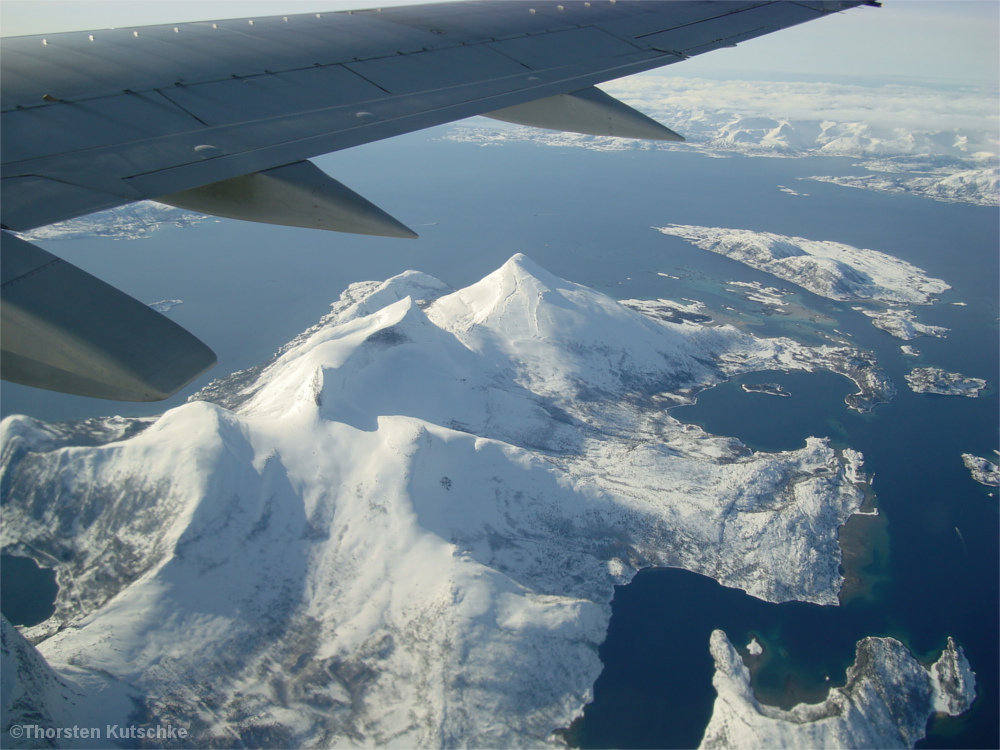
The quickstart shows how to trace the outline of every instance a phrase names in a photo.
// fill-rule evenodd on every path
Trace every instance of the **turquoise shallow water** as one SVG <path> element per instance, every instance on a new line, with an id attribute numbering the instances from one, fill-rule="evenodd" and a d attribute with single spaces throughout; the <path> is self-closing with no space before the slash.
<path id="1" fill-rule="evenodd" d="M 979 702 L 965 718 L 936 723 L 926 745 L 1000 747 L 997 725 L 998 501 L 972 480 L 959 459 L 963 451 L 990 457 L 997 443 L 997 211 L 992 209 L 879 194 L 797 179 L 808 175 L 858 173 L 850 159 L 710 159 L 688 152 L 599 152 L 518 144 L 492 148 L 433 140 L 442 134 L 434 130 L 320 159 L 324 168 L 422 233 L 420 242 L 365 238 L 221 221 L 186 229 L 167 229 L 141 241 L 78 240 L 46 243 L 47 248 L 144 300 L 184 299 L 170 316 L 214 346 L 221 362 L 211 378 L 257 363 L 319 318 L 347 284 L 417 268 L 459 287 L 474 282 L 520 251 L 550 271 L 620 298 L 696 298 L 715 310 L 734 306 L 737 318 L 758 335 L 789 335 L 814 345 L 837 327 L 859 346 L 873 350 L 900 390 L 895 400 L 864 416 L 848 410 L 841 401 L 853 384 L 831 373 L 766 374 L 745 382 L 782 382 L 792 398 L 744 393 L 734 381 L 702 394 L 697 405 L 674 413 L 715 433 L 740 437 L 756 450 L 794 449 L 812 434 L 864 451 L 889 538 L 873 593 L 841 608 L 766 604 L 684 571 L 648 571 L 618 593 L 594 701 L 574 736 L 586 747 L 684 747 L 699 742 L 713 698 L 707 633 L 719 626 L 741 647 L 754 632 L 776 658 L 759 676 L 761 689 L 777 702 L 790 695 L 809 696 L 842 679 L 858 638 L 868 635 L 900 636 L 918 655 L 933 658 L 950 634 L 962 644 L 979 678 Z M 649 229 L 667 223 L 733 227 L 845 242 L 903 257 L 953 285 L 940 304 L 917 310 L 920 321 L 953 329 L 948 339 L 915 339 L 921 358 L 905 358 L 895 340 L 848 306 L 800 292 L 797 301 L 824 317 L 815 321 L 771 315 L 725 290 L 725 281 L 742 280 L 789 288 L 786 283 Z M 157 414 L 164 405 L 120 405 L 3 385 L 2 414 L 19 412 L 54 420 L 118 413 Z M 978 399 L 913 394 L 902 378 L 914 365 L 939 367 L 990 380 L 990 389 Z M 790 196 L 777 186 L 790 186 L 809 196 Z"/>

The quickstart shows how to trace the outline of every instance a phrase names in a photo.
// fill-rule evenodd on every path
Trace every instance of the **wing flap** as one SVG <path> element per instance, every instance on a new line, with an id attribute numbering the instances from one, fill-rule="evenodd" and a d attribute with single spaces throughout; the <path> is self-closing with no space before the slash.
<path id="1" fill-rule="evenodd" d="M 159 313 L 69 263 L 7 232 L 2 232 L 2 293 L 0 297 L 0 376 L 14 382 L 78 395 L 127 401 L 153 401 L 165 399 L 215 364 L 215 354 L 195 337 Z"/>

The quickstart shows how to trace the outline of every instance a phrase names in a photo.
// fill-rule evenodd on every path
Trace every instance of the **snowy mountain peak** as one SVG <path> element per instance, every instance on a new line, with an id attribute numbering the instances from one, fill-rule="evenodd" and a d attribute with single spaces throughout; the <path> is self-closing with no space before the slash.
<path id="1" fill-rule="evenodd" d="M 518 252 L 502 266 L 476 283 L 439 300 L 433 306 L 431 316 L 438 324 L 453 330 L 469 329 L 475 326 L 484 326 L 495 331 L 504 331 L 519 337 L 546 335 L 554 322 L 549 317 L 554 310 L 538 318 L 539 307 L 554 306 L 570 309 L 579 305 L 578 297 L 590 291 L 555 276 L 540 267 L 523 254 Z"/>
<path id="2" fill-rule="evenodd" d="M 613 590 L 642 566 L 666 565 L 691 569 L 770 601 L 802 600 L 835 605 L 842 578 L 838 530 L 863 502 L 861 455 L 811 437 L 801 449 L 768 455 L 677 421 L 662 408 L 715 381 L 743 367 L 812 366 L 808 350 L 789 341 L 766 342 L 731 328 L 655 321 L 593 290 L 556 278 L 519 254 L 484 280 L 448 295 L 445 284 L 419 273 L 352 285 L 321 322 L 285 346 L 271 362 L 218 381 L 192 402 L 131 430 L 117 423 L 65 431 L 27 420 L 4 424 L 21 446 L 3 455 L 3 544 L 56 562 L 60 588 L 54 617 L 27 632 L 59 677 L 78 685 L 89 679 L 117 680 L 150 717 L 188 727 L 197 745 L 538 747 L 578 716 L 602 667 L 596 653 L 607 627 Z M 109 703 L 99 714 L 109 722 L 125 722 L 127 713 Z"/>

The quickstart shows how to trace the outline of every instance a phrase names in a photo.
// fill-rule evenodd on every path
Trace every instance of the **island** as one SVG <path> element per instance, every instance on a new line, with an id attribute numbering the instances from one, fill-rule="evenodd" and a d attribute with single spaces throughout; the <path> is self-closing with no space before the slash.
<path id="1" fill-rule="evenodd" d="M 784 312 L 782 308 L 788 307 L 789 303 L 782 299 L 790 293 L 773 287 L 766 287 L 759 282 L 748 282 L 732 281 L 727 283 L 727 291 L 739 292 L 747 301 L 759 303 L 769 314 L 776 313 L 780 314 Z"/>
<path id="2" fill-rule="evenodd" d="M 793 395 L 786 390 L 782 385 L 775 383 L 770 383 L 748 384 L 745 383 L 740 385 L 744 391 L 748 393 L 758 393 L 775 396 L 786 397 Z"/>
<path id="3" fill-rule="evenodd" d="M 962 649 L 950 637 L 940 657 L 928 668 L 923 667 L 897 639 L 866 637 L 857 644 L 855 662 L 848 670 L 845 687 L 831 689 L 825 701 L 815 704 L 799 704 L 788 710 L 759 703 L 752 692 L 749 671 L 723 631 L 717 630 L 711 634 L 710 647 L 716 669 L 713 684 L 718 694 L 711 719 L 700 746 L 705 750 L 754 749 L 764 747 L 807 747 L 902 748 L 911 747 L 925 736 L 927 721 L 935 712 L 955 716 L 965 711 L 976 698 L 975 678 Z"/>
<path id="4" fill-rule="evenodd" d="M 966 453 L 962 455 L 962 459 L 965 466 L 970 472 L 974 480 L 983 485 L 993 487 L 1000 487 L 1000 465 L 982 457 L 976 456 L 973 454 Z"/>
<path id="5" fill-rule="evenodd" d="M 987 385 L 987 380 L 947 372 L 939 368 L 927 367 L 925 368 L 915 368 L 905 376 L 912 391 L 920 393 L 961 396 L 976 398 Z"/>
<path id="6" fill-rule="evenodd" d="M 951 287 L 944 281 L 931 277 L 914 265 L 877 250 L 857 248 L 843 243 L 746 230 L 674 224 L 654 228 L 663 234 L 679 237 L 702 249 L 722 255 L 796 284 L 819 296 L 841 301 L 872 300 L 890 304 L 932 304 L 936 296 Z"/>
<path id="7" fill-rule="evenodd" d="M 163 227 L 172 226 L 179 227 L 194 226 L 208 219 L 205 215 L 151 201 L 141 201 L 130 204 L 37 228 L 19 235 L 30 242 L 73 239 L 83 237 L 102 237 L 115 240 L 131 240 L 149 237 Z"/>
<path id="8" fill-rule="evenodd" d="M 647 565 L 685 568 L 770 602 L 802 601 L 836 606 L 844 580 L 838 531 L 863 508 L 867 486 L 862 454 L 813 436 L 799 449 L 767 454 L 676 420 L 666 408 L 731 377 L 761 370 L 837 368 L 866 383 L 880 378 L 872 356 L 848 347 L 808 347 L 786 339 L 761 339 L 734 327 L 658 319 L 583 286 L 560 279 L 519 254 L 480 281 L 458 291 L 418 271 L 349 286 L 320 321 L 284 346 L 272 360 L 215 381 L 182 405 L 155 419 L 110 418 L 56 427 L 19 415 L 1 421 L 4 522 L 0 530 L 3 551 L 44 558 L 55 568 L 60 586 L 52 618 L 5 639 L 4 722 L 44 726 L 129 724 L 135 711 L 190 732 L 183 744 L 278 746 L 370 745 L 516 747 L 541 746 L 580 715 L 602 667 L 597 651 L 607 632 L 614 590 Z M 7 690 L 7 674 L 26 674 L 38 689 Z M 884 732 L 896 731 L 897 716 L 886 716 Z"/>
<path id="9" fill-rule="evenodd" d="M 152 303 L 150 302 L 148 306 L 154 310 L 161 313 L 165 313 L 169 311 L 173 308 L 183 303 L 183 300 L 175 299 L 167 299 Z"/>
<path id="10" fill-rule="evenodd" d="M 946 337 L 950 330 L 945 327 L 922 324 L 917 321 L 915 313 L 911 310 L 905 309 L 890 308 L 882 311 L 876 311 L 855 307 L 854 309 L 872 319 L 872 324 L 896 337 L 908 341 L 921 336 L 928 336 L 942 338 Z"/>

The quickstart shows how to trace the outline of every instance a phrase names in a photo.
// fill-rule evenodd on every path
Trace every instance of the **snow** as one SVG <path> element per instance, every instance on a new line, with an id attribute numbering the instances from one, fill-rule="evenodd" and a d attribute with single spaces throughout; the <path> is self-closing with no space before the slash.
<path id="1" fill-rule="evenodd" d="M 150 201 L 141 201 L 135 203 L 34 229 L 19 236 L 29 241 L 46 241 L 98 236 L 118 240 L 129 240 L 147 238 L 164 226 L 194 226 L 209 218 L 204 215 Z"/>
<path id="2" fill-rule="evenodd" d="M 3 421 L 4 548 L 17 544 L 56 561 L 60 592 L 53 619 L 24 631 L 62 680 L 112 680 L 162 722 L 188 727 L 199 744 L 390 746 L 535 746 L 547 744 L 579 715 L 602 668 L 596 652 L 607 630 L 612 592 L 643 566 L 668 565 L 695 571 L 769 601 L 799 600 L 835 605 L 842 581 L 837 531 L 863 503 L 861 456 L 812 437 L 800 450 L 765 454 L 673 419 L 665 409 L 732 375 L 759 369 L 847 368 L 859 382 L 879 382 L 878 370 L 857 349 L 803 346 L 784 339 L 757 339 L 732 327 L 659 320 L 543 270 L 521 254 L 481 281 L 457 292 L 416 271 L 350 286 L 323 320 L 281 349 L 272 361 L 215 382 L 192 401 L 153 421 L 113 419 L 57 427 L 16 415 Z M 126 710 L 108 702 L 108 721 L 126 723 Z M 47 694 L 31 698 L 43 714 L 53 699 Z"/>
<path id="3" fill-rule="evenodd" d="M 1000 176 L 996 167 L 962 170 L 951 174 L 907 177 L 876 175 L 835 176 L 814 176 L 807 179 L 835 184 L 846 187 L 859 188 L 881 192 L 916 195 L 944 202 L 994 206 L 1000 205 Z"/>
<path id="4" fill-rule="evenodd" d="M 921 393 L 962 396 L 976 398 L 987 385 L 987 381 L 983 379 L 965 376 L 961 374 L 948 372 L 940 368 L 930 367 L 912 369 L 905 377 L 910 387 L 914 392 Z"/>
<path id="5" fill-rule="evenodd" d="M 759 282 L 746 282 L 732 281 L 727 283 L 727 291 L 736 292 L 742 291 L 743 296 L 746 300 L 759 303 L 765 307 L 769 307 L 780 312 L 780 308 L 790 306 L 783 298 L 789 295 L 789 292 L 771 287 L 766 287 Z"/>
<path id="6" fill-rule="evenodd" d="M 995 91 L 945 90 L 926 86 L 889 84 L 874 88 L 862 85 L 748 80 L 724 81 L 702 79 L 673 74 L 635 76 L 603 84 L 602 89 L 686 136 L 686 143 L 652 143 L 514 127 L 478 120 L 456 125 L 447 137 L 451 140 L 496 146 L 513 141 L 529 141 L 548 146 L 577 147 L 600 151 L 643 150 L 682 150 L 720 159 L 732 155 L 779 157 L 831 156 L 864 158 L 863 167 L 886 174 L 810 178 L 877 191 L 904 192 L 937 200 L 997 206 L 998 193 Z M 777 188 L 791 195 L 807 195 L 782 185 Z"/>
<path id="7" fill-rule="evenodd" d="M 982 457 L 976 456 L 974 454 L 964 453 L 962 457 L 963 462 L 974 480 L 986 486 L 996 487 L 1000 487 L 1000 465 Z"/>
<path id="8" fill-rule="evenodd" d="M 939 660 L 926 669 L 896 639 L 867 637 L 857 643 L 855 664 L 848 668 L 845 687 L 831 689 L 827 698 L 819 704 L 799 704 L 788 710 L 761 704 L 753 694 L 748 670 L 722 630 L 716 630 L 711 634 L 710 647 L 716 670 L 713 681 L 717 694 L 712 717 L 699 747 L 729 749 L 771 747 L 815 748 L 844 747 L 910 748 L 925 735 L 927 721 L 935 711 L 954 716 L 964 712 L 975 698 L 975 678 L 961 648 L 950 639 Z"/>
<path id="9" fill-rule="evenodd" d="M 932 304 L 934 297 L 950 288 L 944 281 L 927 276 L 925 272 L 909 263 L 876 250 L 858 248 L 842 243 L 745 230 L 672 224 L 655 228 L 664 234 L 683 238 L 697 247 L 728 257 L 796 284 L 820 296 L 836 300 L 873 300 L 889 303 L 912 304 Z"/>
<path id="10" fill-rule="evenodd" d="M 168 299 L 152 303 L 149 303 L 148 306 L 157 312 L 166 313 L 174 307 L 183 303 L 183 301 L 178 299 Z"/>
<path id="11" fill-rule="evenodd" d="M 873 325 L 888 332 L 895 337 L 908 341 L 921 336 L 927 336 L 943 338 L 951 331 L 947 327 L 936 326 L 919 323 L 914 312 L 906 309 L 890 308 L 879 312 L 858 307 L 854 309 L 872 319 Z"/>
<path id="12" fill-rule="evenodd" d="M 75 728 L 100 728 L 99 732 L 76 733 L 87 735 L 70 742 L 61 739 L 57 746 L 80 748 L 105 748 L 109 745 L 104 739 L 104 729 L 108 723 L 113 723 L 134 709 L 133 700 L 142 698 L 123 683 L 101 673 L 65 666 L 56 673 L 39 653 L 4 616 L 0 621 L 2 632 L 2 679 L 0 683 L 0 714 L 3 718 L 0 730 L 6 738 L 15 737 L 11 730 L 16 725 L 44 728 L 60 728 L 68 732 Z M 43 740 L 32 742 L 29 735 L 24 740 L 15 742 L 16 747 L 52 747 L 51 743 Z"/>

